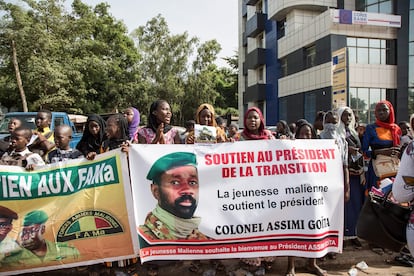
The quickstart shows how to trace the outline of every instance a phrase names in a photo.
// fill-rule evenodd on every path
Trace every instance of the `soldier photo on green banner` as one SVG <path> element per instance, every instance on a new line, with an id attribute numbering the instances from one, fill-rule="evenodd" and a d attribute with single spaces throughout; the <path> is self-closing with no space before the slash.
<path id="1" fill-rule="evenodd" d="M 65 260 L 71 260 L 75 261 L 80 258 L 80 254 L 77 248 L 65 242 L 56 242 L 47 240 L 43 237 L 46 231 L 46 223 L 49 217 L 48 217 L 47 213 L 42 210 L 33 210 L 25 215 L 19 235 L 19 243 L 23 250 L 20 251 L 8 260 L 8 265 L 14 266 L 17 264 L 25 266 L 37 266 L 47 264 L 59 263 Z"/>

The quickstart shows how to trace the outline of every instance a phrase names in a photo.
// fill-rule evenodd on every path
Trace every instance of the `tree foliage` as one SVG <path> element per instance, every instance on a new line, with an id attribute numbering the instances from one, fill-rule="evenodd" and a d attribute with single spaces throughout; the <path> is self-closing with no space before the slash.
<path id="1" fill-rule="evenodd" d="M 5 107 L 21 109 L 21 102 L 12 63 L 11 41 L 15 41 L 22 82 L 30 110 L 45 108 L 54 110 L 83 113 L 93 113 L 110 112 L 133 105 L 142 111 L 144 122 L 151 102 L 160 98 L 165 99 L 171 104 L 177 123 L 180 124 L 185 120 L 193 118 L 194 111 L 201 102 L 208 102 L 223 110 L 230 107 L 237 108 L 237 74 L 232 64 L 232 58 L 226 58 L 231 69 L 218 67 L 214 64 L 221 47 L 215 39 L 200 44 L 198 37 L 190 37 L 187 32 L 172 35 L 165 20 L 160 14 L 148 21 L 145 26 L 140 26 L 128 36 L 126 26 L 110 14 L 110 6 L 104 2 L 91 7 L 80 0 L 73 0 L 70 11 L 65 10 L 64 0 L 23 0 L 24 6 L 0 1 L 0 8 L 4 11 L 0 21 L 0 104 Z"/>

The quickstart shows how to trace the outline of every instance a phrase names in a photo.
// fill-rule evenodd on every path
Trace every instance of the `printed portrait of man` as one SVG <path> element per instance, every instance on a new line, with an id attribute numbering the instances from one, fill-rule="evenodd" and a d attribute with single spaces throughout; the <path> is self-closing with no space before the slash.
<path id="1" fill-rule="evenodd" d="M 4 206 L 0 206 L 0 267 L 7 265 L 14 262 L 13 257 L 21 251 L 23 250 L 16 241 L 15 239 L 8 237 L 9 232 L 12 230 L 13 226 L 12 221 L 18 219 L 17 213 L 8 208 Z"/>
<path id="2" fill-rule="evenodd" d="M 186 152 L 175 152 L 163 156 L 156 161 L 152 166 L 149 171 L 146 178 L 151 181 L 151 193 L 157 201 L 155 209 L 147 215 L 144 225 L 140 225 L 140 232 L 147 238 L 151 240 L 178 240 L 182 239 L 189 240 L 206 240 L 210 239 L 199 231 L 198 227 L 201 221 L 200 217 L 194 217 L 199 198 L 199 185 L 196 156 L 192 153 Z"/>
<path id="3" fill-rule="evenodd" d="M 61 261 L 65 259 L 69 259 L 73 260 L 78 259 L 80 255 L 78 249 L 67 243 L 50 241 L 45 239 L 44 235 L 46 231 L 46 223 L 48 219 L 48 215 L 43 210 L 35 210 L 26 214 L 23 220 L 22 228 L 20 234 L 20 244 L 25 250 L 20 253 L 20 262 L 26 265 L 38 265 L 44 263 L 55 262 Z"/>

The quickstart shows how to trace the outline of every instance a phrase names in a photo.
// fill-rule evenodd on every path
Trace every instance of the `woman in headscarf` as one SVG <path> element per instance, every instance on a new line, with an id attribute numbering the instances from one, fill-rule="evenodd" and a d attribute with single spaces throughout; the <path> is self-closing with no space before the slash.
<path id="1" fill-rule="evenodd" d="M 265 123 L 263 115 L 260 109 L 256 107 L 250 107 L 246 112 L 244 118 L 244 128 L 240 136 L 239 141 L 254 140 L 275 140 L 275 138 L 270 130 L 265 129 Z M 271 270 L 275 257 L 270 256 L 268 257 L 246 258 L 241 259 L 241 263 L 250 271 L 254 271 L 255 274 L 260 275 L 265 275 L 265 272 Z"/>
<path id="2" fill-rule="evenodd" d="M 264 117 L 260 109 L 256 107 L 250 107 L 246 112 L 244 118 L 244 128 L 242 132 L 240 137 L 240 141 L 249 140 L 271 140 L 276 138 L 273 135 L 270 130 L 265 129 L 265 124 Z"/>
<path id="3" fill-rule="evenodd" d="M 126 118 L 128 122 L 128 129 L 130 140 L 130 141 L 135 142 L 137 142 L 137 132 L 139 127 L 140 119 L 140 115 L 139 110 L 133 107 L 128 107 L 130 108 L 125 109 L 123 113 Z"/>
<path id="4" fill-rule="evenodd" d="M 76 147 L 86 158 L 90 160 L 94 159 L 95 155 L 100 152 L 100 147 L 103 141 L 106 140 L 106 136 L 105 132 L 106 124 L 105 120 L 99 115 L 96 114 L 92 114 L 88 116 L 86 124 L 84 130 L 83 135 Z"/>
<path id="5" fill-rule="evenodd" d="M 345 202 L 344 211 L 344 237 L 357 249 L 361 249 L 362 245 L 356 235 L 356 226 L 360 211 L 364 201 L 364 188 L 365 182 L 364 163 L 359 136 L 355 129 L 356 124 L 354 114 L 351 108 L 347 107 L 342 107 L 338 109 L 339 126 L 338 124 L 337 134 L 347 141 L 348 147 L 348 168 L 350 192 L 350 197 L 349 201 Z"/>
<path id="6" fill-rule="evenodd" d="M 285 120 L 279 120 L 279 121 L 276 125 L 276 133 L 275 135 L 276 139 L 292 139 L 293 137 L 293 135 L 290 130 L 289 126 Z"/>
<path id="7" fill-rule="evenodd" d="M 228 140 L 226 134 L 223 130 L 223 129 L 218 126 L 215 119 L 215 111 L 212 105 L 211 105 L 207 103 L 202 103 L 198 108 L 196 112 L 195 117 L 196 124 L 210 126 L 215 127 L 216 131 L 216 142 L 218 143 L 223 142 L 227 142 Z M 194 144 L 195 138 L 194 134 L 194 130 L 188 134 L 186 141 L 187 144 Z"/>
<path id="8" fill-rule="evenodd" d="M 375 174 L 372 162 L 372 159 L 376 159 L 377 155 L 398 156 L 400 155 L 400 142 L 401 130 L 397 124 L 395 124 L 394 109 L 391 103 L 386 100 L 378 102 L 375 108 L 375 115 L 376 119 L 375 123 L 369 124 L 367 125 L 365 133 L 363 137 L 362 146 L 362 151 L 367 157 L 371 158 L 366 175 L 366 184 L 365 190 L 366 196 L 372 187 L 378 187 L 379 178 Z M 371 249 L 376 253 L 381 255 L 385 252 L 383 249 L 371 243 Z"/>
<path id="9" fill-rule="evenodd" d="M 147 126 L 139 129 L 138 132 L 138 143 L 145 144 L 180 144 L 180 136 L 177 129 L 173 128 L 170 124 L 172 119 L 172 114 L 170 106 L 168 102 L 164 100 L 157 100 L 151 104 L 149 113 L 149 117 Z"/>

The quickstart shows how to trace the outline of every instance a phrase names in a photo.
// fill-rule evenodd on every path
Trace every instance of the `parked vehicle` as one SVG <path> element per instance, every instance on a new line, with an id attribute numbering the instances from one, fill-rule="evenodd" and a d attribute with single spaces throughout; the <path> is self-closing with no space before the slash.
<path id="1" fill-rule="evenodd" d="M 23 125 L 31 129 L 36 129 L 35 120 L 37 112 L 11 112 L 5 114 L 4 118 L 0 121 L 0 139 L 2 139 L 9 134 L 8 128 L 8 124 L 11 118 L 17 118 L 21 120 Z M 50 128 L 53 131 L 55 127 L 63 124 L 71 126 L 73 134 L 70 144 L 71 148 L 75 148 L 77 144 L 80 140 L 83 134 L 83 133 L 78 131 L 74 124 L 70 119 L 68 114 L 64 112 L 52 112 L 52 118 Z"/>

